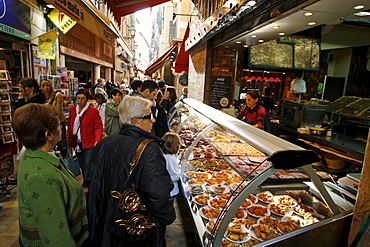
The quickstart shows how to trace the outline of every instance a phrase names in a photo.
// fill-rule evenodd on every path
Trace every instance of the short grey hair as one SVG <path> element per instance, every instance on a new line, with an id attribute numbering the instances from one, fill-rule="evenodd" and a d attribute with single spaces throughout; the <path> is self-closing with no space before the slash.
<path id="1" fill-rule="evenodd" d="M 127 124 L 131 125 L 131 119 L 137 117 L 141 117 L 146 115 L 146 110 L 151 108 L 150 107 L 152 106 L 152 102 L 149 100 L 141 97 L 129 96 L 125 96 L 124 98 L 119 105 L 118 108 L 119 117 L 121 124 Z M 138 120 L 142 121 L 142 118 Z"/>

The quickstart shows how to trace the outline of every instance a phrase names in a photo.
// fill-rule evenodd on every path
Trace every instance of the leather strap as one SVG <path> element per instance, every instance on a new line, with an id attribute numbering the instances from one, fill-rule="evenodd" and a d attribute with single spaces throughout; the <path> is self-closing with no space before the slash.
<path id="1" fill-rule="evenodd" d="M 128 178 L 129 179 L 133 171 L 139 162 L 139 161 L 144 150 L 149 143 L 150 141 L 151 143 L 152 139 L 146 139 L 140 144 L 136 150 L 131 162 L 130 163 L 130 169 L 129 173 Z"/>

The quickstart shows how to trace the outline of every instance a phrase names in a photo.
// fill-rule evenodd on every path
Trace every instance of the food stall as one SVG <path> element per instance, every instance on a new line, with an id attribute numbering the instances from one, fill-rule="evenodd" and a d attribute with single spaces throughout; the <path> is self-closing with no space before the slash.
<path id="1" fill-rule="evenodd" d="M 182 154 L 180 163 L 181 175 L 180 185 L 196 231 L 200 246 L 296 246 L 299 241 L 301 246 L 312 246 L 312 239 L 320 240 L 322 244 L 341 243 L 348 234 L 348 227 L 354 205 L 339 192 L 326 185 L 329 181 L 334 182 L 329 174 L 321 170 L 322 166 L 320 159 L 315 152 L 300 147 L 256 128 L 193 99 L 188 98 L 182 103 L 177 105 L 177 113 L 172 116 L 181 123 L 177 131 L 183 139 L 186 148 Z M 322 242 L 320 236 L 324 230 L 328 233 Z"/>
<path id="2" fill-rule="evenodd" d="M 367 98 L 363 98 L 352 96 L 344 96 L 325 105 L 320 104 L 289 102 L 283 102 L 280 117 L 280 124 L 274 124 L 274 135 L 283 136 L 290 141 L 304 147 L 312 149 L 324 157 L 336 157 L 337 160 L 342 160 L 348 165 L 339 167 L 330 171 L 335 172 L 360 172 L 364 155 L 367 137 L 370 124 L 370 100 Z M 327 118 L 327 126 L 321 127 L 323 118 Z M 314 133 L 312 130 L 319 126 L 320 131 Z M 320 116 L 313 119 L 312 115 Z"/>

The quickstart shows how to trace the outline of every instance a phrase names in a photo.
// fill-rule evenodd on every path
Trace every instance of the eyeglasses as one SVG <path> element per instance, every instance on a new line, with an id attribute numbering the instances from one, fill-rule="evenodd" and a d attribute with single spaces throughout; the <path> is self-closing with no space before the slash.
<path id="1" fill-rule="evenodd" d="M 76 97 L 76 101 L 77 100 L 83 101 L 88 99 L 85 97 Z"/>
<path id="2" fill-rule="evenodd" d="M 133 118 L 142 119 L 152 119 L 153 117 L 151 112 L 150 114 L 140 117 L 135 117 Z"/>

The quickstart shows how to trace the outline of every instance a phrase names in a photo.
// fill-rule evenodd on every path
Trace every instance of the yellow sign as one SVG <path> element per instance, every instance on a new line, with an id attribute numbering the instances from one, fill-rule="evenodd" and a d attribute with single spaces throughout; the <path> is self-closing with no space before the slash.
<path id="1" fill-rule="evenodd" d="M 50 19 L 57 27 L 63 34 L 66 34 L 77 22 L 73 19 L 64 13 L 59 11 L 58 9 L 54 8 L 48 15 L 48 16 Z"/>
<path id="2" fill-rule="evenodd" d="M 50 59 L 54 60 L 56 56 L 55 51 L 56 53 L 56 39 L 57 33 L 56 29 L 55 29 L 51 31 L 40 36 L 39 35 L 38 42 L 38 50 L 37 57 L 40 58 Z"/>

